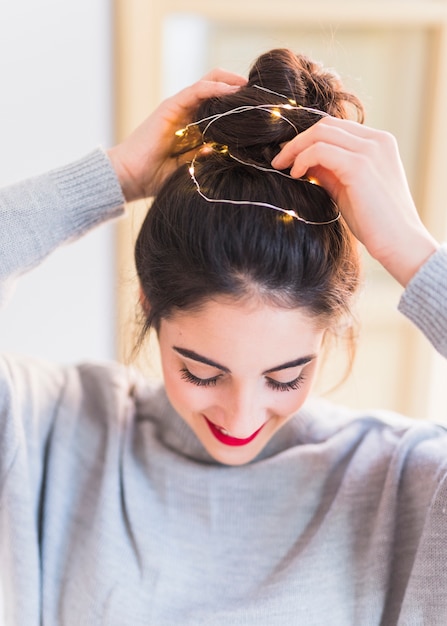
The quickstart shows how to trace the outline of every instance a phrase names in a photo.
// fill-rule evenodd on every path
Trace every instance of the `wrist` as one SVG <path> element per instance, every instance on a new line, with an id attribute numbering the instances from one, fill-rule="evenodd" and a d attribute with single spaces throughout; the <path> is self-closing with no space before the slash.
<path id="1" fill-rule="evenodd" d="M 126 202 L 130 202 L 138 199 L 142 197 L 142 195 L 139 191 L 135 182 L 128 169 L 122 159 L 120 153 L 119 145 L 107 150 L 107 154 L 110 160 L 122 190 Z"/>
<path id="2" fill-rule="evenodd" d="M 419 233 L 412 238 L 408 238 L 401 244 L 396 243 L 391 253 L 376 258 L 392 276 L 405 288 L 412 278 L 439 247 L 437 241 L 427 232 L 422 235 Z"/>

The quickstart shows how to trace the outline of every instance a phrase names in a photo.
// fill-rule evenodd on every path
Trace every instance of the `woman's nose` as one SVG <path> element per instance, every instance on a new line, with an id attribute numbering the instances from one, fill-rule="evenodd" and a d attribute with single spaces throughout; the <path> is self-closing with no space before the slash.
<path id="1" fill-rule="evenodd" d="M 250 436 L 264 423 L 265 419 L 259 400 L 259 390 L 254 386 L 248 385 L 241 385 L 231 390 L 231 396 L 228 400 L 226 411 L 224 428 L 233 436 L 239 438 L 246 438 Z"/>

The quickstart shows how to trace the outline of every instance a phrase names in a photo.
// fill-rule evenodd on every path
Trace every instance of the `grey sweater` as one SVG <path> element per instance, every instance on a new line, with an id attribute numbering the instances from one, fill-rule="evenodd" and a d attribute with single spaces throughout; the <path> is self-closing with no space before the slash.
<path id="1" fill-rule="evenodd" d="M 70 368 L 4 355 L 0 358 L 0 572 L 3 584 L 7 626 L 141 626 L 251 626 L 266 625 L 445 626 L 447 622 L 447 435 L 442 427 L 387 414 L 358 414 L 313 400 L 275 435 L 255 461 L 239 468 L 221 465 L 211 459 L 191 430 L 172 409 L 162 388 L 152 389 L 131 370 L 116 364 L 86 364 Z M 123 197 L 106 156 L 98 150 L 79 162 L 40 177 L 0 191 L 0 275 L 3 287 L 63 242 L 75 238 L 93 226 L 121 212 Z M 429 259 L 407 288 L 400 303 L 401 310 L 419 326 L 440 352 L 447 353 L 447 251 L 445 247 Z"/>

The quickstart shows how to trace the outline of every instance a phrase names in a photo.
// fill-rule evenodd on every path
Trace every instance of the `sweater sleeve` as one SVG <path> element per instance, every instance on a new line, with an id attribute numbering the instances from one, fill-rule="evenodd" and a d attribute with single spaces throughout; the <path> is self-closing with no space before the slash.
<path id="1" fill-rule="evenodd" d="M 443 356 L 447 357 L 447 243 L 436 252 L 428 260 L 420 269 L 409 283 L 399 302 L 399 310 L 421 330 L 433 345 Z"/>
<path id="2" fill-rule="evenodd" d="M 42 594 L 41 579 L 45 553 L 42 541 L 42 530 L 45 520 L 45 502 L 48 497 L 46 475 L 51 471 L 49 458 L 60 450 L 60 443 L 54 433 L 57 413 L 61 411 L 60 421 L 70 436 L 73 419 L 82 397 L 72 370 L 29 359 L 0 355 L 0 586 L 3 590 L 3 605 L 10 624 L 35 624 L 39 621 Z M 108 157 L 102 150 L 97 149 L 78 161 L 34 178 L 0 189 L 0 303 L 4 300 L 11 283 L 25 271 L 35 266 L 59 246 L 82 235 L 97 225 L 123 212 L 124 200 L 120 186 Z M 68 435 L 61 453 L 64 459 L 74 444 Z M 72 412 L 60 407 L 65 399 Z M 70 390 L 73 395 L 71 402 L 66 397 Z M 54 480 L 58 480 L 58 471 L 54 471 Z"/>
<path id="3" fill-rule="evenodd" d="M 77 238 L 95 226 L 123 212 L 124 197 L 112 166 L 106 154 L 100 149 L 96 149 L 80 160 L 37 177 L 0 189 L 0 303 L 4 300 L 8 285 L 19 275 L 38 264 L 56 248 L 67 241 Z"/>

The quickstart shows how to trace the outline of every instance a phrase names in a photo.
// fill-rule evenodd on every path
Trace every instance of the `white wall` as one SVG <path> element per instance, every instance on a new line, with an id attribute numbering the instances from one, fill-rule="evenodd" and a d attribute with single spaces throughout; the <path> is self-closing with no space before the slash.
<path id="1" fill-rule="evenodd" d="M 3 0 L 0 4 L 0 186 L 66 163 L 81 156 L 97 145 L 110 146 L 112 139 L 111 1 L 103 0 Z M 0 349 L 31 354 L 66 362 L 89 358 L 107 358 L 114 355 L 113 227 L 106 226 L 97 230 L 79 243 L 57 251 L 40 267 L 21 280 L 12 299 L 0 314 Z"/>
<path id="2" fill-rule="evenodd" d="M 3 0 L 0 4 L 0 186 L 76 159 L 98 144 L 110 145 L 112 124 L 110 3 L 105 0 Z M 113 230 L 109 227 L 103 227 L 76 244 L 54 253 L 44 264 L 21 281 L 6 309 L 0 312 L 0 349 L 32 354 L 61 361 L 110 357 L 114 351 L 113 274 Z M 0 588 L 0 624 L 2 624 L 1 592 Z"/>

